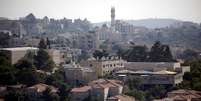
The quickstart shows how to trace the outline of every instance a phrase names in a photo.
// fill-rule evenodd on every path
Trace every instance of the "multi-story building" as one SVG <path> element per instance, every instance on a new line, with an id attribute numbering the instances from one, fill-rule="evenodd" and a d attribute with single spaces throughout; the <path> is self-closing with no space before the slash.
<path id="1" fill-rule="evenodd" d="M 86 50 L 90 51 L 88 50 L 96 50 L 97 49 L 99 45 L 98 38 L 95 32 L 91 32 L 87 33 L 83 33 L 82 35 L 82 32 L 79 36 L 78 42 L 80 50 L 81 49 Z"/>
<path id="2" fill-rule="evenodd" d="M 137 71 L 123 70 L 117 72 L 114 74 L 118 77 L 117 78 L 121 80 L 136 79 L 140 80 L 140 83 L 143 85 L 176 85 L 182 82 L 183 80 L 183 75 L 184 74 L 175 72 L 163 70 L 155 72 L 141 70 Z"/>
<path id="3" fill-rule="evenodd" d="M 22 23 L 21 25 L 20 21 L 15 20 L 11 20 L 5 19 L 4 20 L 0 20 L 0 30 L 5 30 L 9 31 L 16 36 L 20 36 L 19 37 L 26 34 L 25 28 L 24 30 Z"/>
<path id="4" fill-rule="evenodd" d="M 125 64 L 125 70 L 121 70 L 116 72 L 115 73 L 117 77 L 118 78 L 124 80 L 128 80 L 129 78 L 133 78 L 140 79 L 142 84 L 147 85 L 153 85 L 157 84 L 168 85 L 176 85 L 182 82 L 183 80 L 183 76 L 185 72 L 189 72 L 190 71 L 190 67 L 188 66 L 181 66 L 179 62 L 128 62 L 126 63 Z"/>
<path id="5" fill-rule="evenodd" d="M 79 63 L 83 66 L 86 66 L 91 68 L 95 71 L 98 76 L 103 76 L 111 73 L 115 70 L 122 69 L 124 68 L 124 63 L 125 61 L 118 57 L 109 57 L 111 58 L 107 57 L 103 57 L 100 59 L 96 59 L 92 57 L 85 61 L 81 61 L 81 63 Z"/>
<path id="6" fill-rule="evenodd" d="M 10 60 L 11 64 L 15 64 L 16 63 L 21 59 L 29 52 L 31 52 L 35 54 L 36 56 L 39 49 L 35 47 L 16 47 L 14 48 L 1 48 L 0 51 L 5 52 L 5 54 L 8 54 L 9 58 L 9 62 Z M 56 65 L 59 65 L 64 62 L 63 56 L 60 52 L 59 50 L 49 49 L 45 50 L 49 53 L 48 54 L 52 59 Z"/>
<path id="7" fill-rule="evenodd" d="M 104 25 L 100 28 L 98 28 L 96 29 L 96 33 L 98 37 L 98 39 L 102 41 L 107 41 L 105 40 L 112 42 L 120 41 L 121 37 L 121 34 L 119 32 L 111 30 L 111 28 L 108 28 L 106 24 L 102 24 Z"/>
<path id="8" fill-rule="evenodd" d="M 65 54 L 62 54 L 59 50 L 53 49 L 48 49 L 47 51 L 49 55 L 52 59 L 54 61 L 55 65 L 60 66 L 58 65 L 62 64 L 66 62 L 63 60 L 65 60 L 63 55 Z"/>
<path id="9" fill-rule="evenodd" d="M 134 33 L 136 28 L 132 25 L 125 22 L 121 20 L 116 20 L 115 26 L 115 30 L 118 31 L 123 34 L 129 34 Z"/>
<path id="10" fill-rule="evenodd" d="M 85 67 L 82 67 L 73 63 L 69 64 L 64 65 L 65 76 L 67 81 L 71 84 L 74 85 L 86 84 L 87 83 L 90 81 L 97 79 L 97 76 L 96 76 L 94 71 L 89 68 Z"/>
<path id="11" fill-rule="evenodd" d="M 184 73 L 185 72 L 191 71 L 190 70 L 190 66 L 180 66 L 182 65 L 178 62 L 126 62 L 125 64 L 125 68 L 129 70 L 133 70 L 135 71 L 139 70 L 152 71 L 158 71 L 162 70 L 173 71 L 180 71 Z"/>
<path id="12" fill-rule="evenodd" d="M 28 52 L 32 52 L 36 54 L 36 53 L 38 50 L 38 48 L 32 47 L 19 47 L 15 48 L 1 48 L 0 50 L 9 56 L 9 60 L 11 64 L 15 64 L 16 63 L 25 56 Z"/>

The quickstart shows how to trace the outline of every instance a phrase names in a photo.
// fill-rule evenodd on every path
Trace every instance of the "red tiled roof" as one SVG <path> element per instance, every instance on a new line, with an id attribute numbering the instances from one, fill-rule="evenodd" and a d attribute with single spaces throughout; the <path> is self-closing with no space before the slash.
<path id="1" fill-rule="evenodd" d="M 94 88 L 107 88 L 114 87 L 118 87 L 122 86 L 123 83 L 121 81 L 117 80 L 111 80 L 103 79 L 99 79 L 97 80 L 91 81 L 89 84 L 89 86 L 92 86 Z"/>
<path id="2" fill-rule="evenodd" d="M 73 92 L 86 92 L 90 90 L 92 88 L 89 86 L 84 86 L 82 87 L 74 88 L 70 91 Z"/>
<path id="3" fill-rule="evenodd" d="M 180 90 L 176 90 L 168 93 L 170 95 L 174 96 L 178 96 L 188 98 L 201 98 L 201 92 L 193 90 L 192 90 L 178 89 Z"/>
<path id="4" fill-rule="evenodd" d="M 38 91 L 39 92 L 43 92 L 49 87 L 51 90 L 51 92 L 57 92 L 57 88 L 56 88 L 52 86 L 51 86 L 41 83 L 34 85 L 30 87 L 27 88 L 30 89 L 34 89 Z"/>
<path id="5" fill-rule="evenodd" d="M 125 101 L 135 101 L 135 98 L 129 96 L 123 95 L 117 95 L 115 96 L 110 97 L 107 99 L 112 100 Z"/>

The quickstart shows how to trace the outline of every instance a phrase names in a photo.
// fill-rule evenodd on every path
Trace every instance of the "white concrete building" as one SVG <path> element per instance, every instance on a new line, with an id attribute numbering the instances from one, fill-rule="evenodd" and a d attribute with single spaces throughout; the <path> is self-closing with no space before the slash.
<path id="1" fill-rule="evenodd" d="M 36 53 L 38 50 L 38 48 L 34 47 L 17 47 L 15 48 L 1 48 L 0 50 L 9 56 L 9 62 L 10 60 L 11 64 L 15 64 L 16 63 L 25 56 L 28 52 L 32 52 L 36 54 Z"/>

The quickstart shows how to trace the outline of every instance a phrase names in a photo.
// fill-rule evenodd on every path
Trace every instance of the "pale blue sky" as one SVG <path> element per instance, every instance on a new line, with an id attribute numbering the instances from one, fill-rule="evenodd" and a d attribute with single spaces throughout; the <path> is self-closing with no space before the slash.
<path id="1" fill-rule="evenodd" d="M 37 17 L 41 18 L 45 16 L 47 16 L 53 18 L 63 18 L 63 17 L 75 19 L 75 18 L 79 18 L 83 19 L 86 18 L 90 20 L 92 22 L 109 21 L 110 19 L 110 10 L 111 6 L 115 6 L 116 10 L 116 15 L 117 19 L 126 19 L 124 20 L 133 19 L 158 18 L 170 18 L 184 20 L 188 21 L 201 22 L 201 0 L 0 0 L 0 16 L 2 17 L 6 17 L 14 19 L 25 16 L 30 13 L 32 13 Z"/>

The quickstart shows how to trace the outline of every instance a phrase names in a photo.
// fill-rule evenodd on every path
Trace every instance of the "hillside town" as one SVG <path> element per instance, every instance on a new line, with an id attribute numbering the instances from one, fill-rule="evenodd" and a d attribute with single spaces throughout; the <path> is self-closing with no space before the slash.
<path id="1" fill-rule="evenodd" d="M 26 16 L 17 20 L 2 18 L 0 20 L 0 101 L 201 101 L 201 64 L 200 47 L 193 46 L 189 43 L 188 45 L 182 44 L 166 44 L 174 41 L 164 40 L 166 38 L 171 36 L 164 36 L 163 32 L 168 32 L 166 28 L 151 29 L 141 26 L 135 26 L 123 20 L 116 19 L 115 7 L 111 7 L 109 15 L 111 19 L 110 24 L 105 23 L 100 26 L 95 26 L 87 19 L 70 19 L 66 18 L 60 19 L 49 18 L 46 16 L 43 18 L 36 18 L 34 14 L 31 13 Z M 201 25 L 188 22 L 181 22 L 176 24 L 177 28 L 190 26 L 196 30 L 201 29 Z"/>

